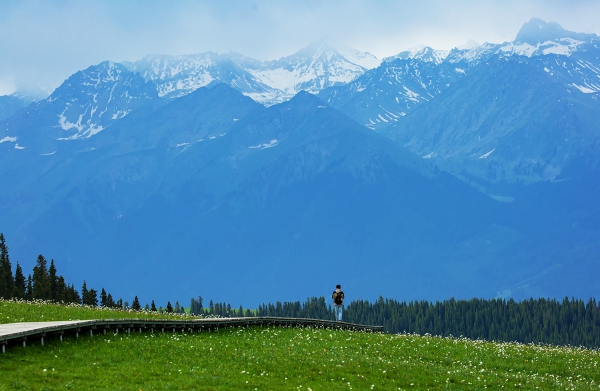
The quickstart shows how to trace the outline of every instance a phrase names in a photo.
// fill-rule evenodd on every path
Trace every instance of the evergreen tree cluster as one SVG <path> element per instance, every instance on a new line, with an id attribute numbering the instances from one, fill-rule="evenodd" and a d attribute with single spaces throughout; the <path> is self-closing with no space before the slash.
<path id="1" fill-rule="evenodd" d="M 552 299 L 531 299 L 518 302 L 513 300 L 495 299 L 448 300 L 434 303 L 423 301 L 402 302 L 380 298 L 372 304 L 367 301 L 354 301 L 348 305 L 344 314 L 344 319 L 350 322 L 384 326 L 384 331 L 395 333 L 402 332 L 443 336 L 462 336 L 473 339 L 504 341 L 513 341 L 525 343 L 544 343 L 558 345 L 584 346 L 592 348 L 600 348 L 600 304 L 591 298 L 586 304 L 583 300 L 563 298 L 562 302 Z"/>
<path id="2" fill-rule="evenodd" d="M 203 315 L 204 313 L 203 302 L 203 298 L 199 295 L 198 298 L 191 298 L 190 309 L 190 315 Z"/>
<path id="3" fill-rule="evenodd" d="M 343 317 L 346 322 L 368 325 L 383 325 L 386 333 L 408 333 L 463 337 L 474 339 L 529 343 L 542 343 L 558 345 L 584 346 L 590 348 L 600 348 L 600 304 L 591 298 L 586 304 L 583 300 L 565 298 L 561 302 L 554 299 L 531 299 L 518 302 L 513 300 L 495 299 L 448 300 L 434 303 L 422 301 L 401 302 L 380 297 L 374 304 L 367 301 L 354 301 L 345 307 Z M 232 309 L 230 304 L 210 302 L 209 307 L 194 314 L 215 315 L 222 317 L 241 317 L 264 316 L 334 320 L 331 304 L 327 304 L 324 297 L 312 297 L 303 302 L 280 302 L 259 305 L 256 310 Z M 195 307 L 199 303 L 192 298 Z"/>
<path id="4" fill-rule="evenodd" d="M 50 260 L 50 266 L 44 256 L 40 254 L 37 259 L 32 273 L 25 279 L 21 266 L 17 262 L 14 276 L 12 273 L 12 267 L 4 235 L 0 232 L 0 298 L 9 299 L 13 298 L 18 299 L 32 300 L 37 299 L 68 303 L 79 303 L 81 300 L 79 294 L 72 284 L 70 285 L 66 283 L 64 278 L 58 274 L 53 260 Z"/>
<path id="5" fill-rule="evenodd" d="M 307 299 L 304 303 L 296 302 L 284 302 L 283 304 L 280 302 L 259 305 L 259 306 L 256 312 L 257 316 L 291 317 L 292 318 L 305 318 L 331 320 L 334 319 L 333 311 L 331 305 L 327 304 L 324 297 L 312 297 Z"/>
<path id="6" fill-rule="evenodd" d="M 89 305 L 116 308 L 124 308 L 122 298 L 115 302 L 110 294 L 102 287 L 99 304 L 97 290 L 88 288 L 85 279 L 80 293 L 76 290 L 73 284 L 67 284 L 63 276 L 58 275 L 53 259 L 48 263 L 44 256 L 40 254 L 37 259 L 32 273 L 25 278 L 21 266 L 17 262 L 14 275 L 12 273 L 12 268 L 4 235 L 0 232 L 0 298 L 8 299 L 41 300 L 52 301 L 58 303 Z M 141 308 L 136 295 L 133 306 Z"/>

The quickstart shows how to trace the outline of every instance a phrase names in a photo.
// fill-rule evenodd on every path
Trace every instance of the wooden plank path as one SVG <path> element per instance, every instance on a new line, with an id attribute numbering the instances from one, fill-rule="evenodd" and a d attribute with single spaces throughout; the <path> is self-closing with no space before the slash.
<path id="1" fill-rule="evenodd" d="M 163 332 L 206 331 L 219 330 L 219 328 L 260 326 L 265 327 L 275 326 L 284 327 L 306 327 L 329 328 L 369 332 L 382 332 L 383 326 L 376 326 L 360 325 L 349 323 L 314 319 L 273 317 L 245 317 L 241 318 L 209 318 L 189 320 L 155 320 L 133 319 L 93 320 L 60 321 L 40 322 L 28 322 L 4 324 L 0 324 L 0 344 L 4 354 L 7 345 L 21 342 L 24 348 L 27 342 L 39 340 L 43 347 L 45 337 L 59 337 L 62 342 L 63 335 L 74 335 L 78 338 L 81 332 L 92 336 L 96 333 L 118 332 L 128 332 L 159 331 Z"/>

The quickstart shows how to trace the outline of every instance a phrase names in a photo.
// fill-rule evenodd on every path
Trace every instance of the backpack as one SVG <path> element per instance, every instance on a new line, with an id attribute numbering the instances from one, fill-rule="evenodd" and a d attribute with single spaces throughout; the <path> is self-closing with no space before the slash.
<path id="1" fill-rule="evenodd" d="M 339 293 L 338 293 L 334 291 L 332 295 L 332 297 L 334 300 L 334 304 L 337 305 L 342 305 L 343 303 L 344 293 L 340 291 Z"/>

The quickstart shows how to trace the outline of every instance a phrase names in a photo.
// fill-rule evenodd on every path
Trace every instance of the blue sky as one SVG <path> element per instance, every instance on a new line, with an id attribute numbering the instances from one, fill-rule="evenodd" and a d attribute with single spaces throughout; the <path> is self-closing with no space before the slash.
<path id="1" fill-rule="evenodd" d="M 522 24 L 534 17 L 559 23 L 568 30 L 600 34 L 600 0 L 467 0 L 463 1 L 439 0 L 390 1 L 360 0 L 330 1 L 318 0 L 296 1 L 186 1 L 130 0 L 126 1 L 50 0 L 1 0 L 0 5 L 0 96 L 22 88 L 54 89 L 67 77 L 77 71 L 105 60 L 120 61 L 134 61 L 148 54 L 188 54 L 208 51 L 223 52 L 233 51 L 262 60 L 274 59 L 294 53 L 314 40 L 325 38 L 375 55 L 380 58 L 395 54 L 405 49 L 422 43 L 440 49 L 447 49 L 464 44 L 471 38 L 480 43 L 513 40 Z"/>

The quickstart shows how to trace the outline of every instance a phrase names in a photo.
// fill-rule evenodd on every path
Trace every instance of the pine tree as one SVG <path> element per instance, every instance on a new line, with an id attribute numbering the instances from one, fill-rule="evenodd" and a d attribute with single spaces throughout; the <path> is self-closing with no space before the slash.
<path id="1" fill-rule="evenodd" d="M 132 303 L 131 308 L 132 309 L 137 311 L 141 310 L 141 306 L 139 300 L 137 296 L 136 295 Z"/>
<path id="2" fill-rule="evenodd" d="M 112 295 L 110 293 L 107 295 L 106 302 L 107 302 L 106 306 L 110 308 L 112 308 L 116 306 L 116 304 L 113 299 Z"/>
<path id="3" fill-rule="evenodd" d="M 4 235 L 0 232 L 0 298 L 10 299 L 12 296 L 14 288 L 14 279 L 12 273 L 12 269 L 8 253 L 8 248 L 6 245 Z"/>
<path id="4" fill-rule="evenodd" d="M 86 285 L 86 281 L 84 280 L 82 287 L 81 294 L 81 304 L 83 305 L 87 305 L 88 303 L 87 301 L 89 297 L 89 292 Z"/>
<path id="5" fill-rule="evenodd" d="M 180 309 L 180 305 L 178 301 L 176 301 L 174 309 L 175 314 L 176 313 L 180 313 L 181 307 Z"/>
<path id="6" fill-rule="evenodd" d="M 17 262 L 14 281 L 15 281 L 12 297 L 19 299 L 25 299 L 27 286 L 26 285 L 26 281 L 21 268 L 18 262 Z"/>
<path id="7" fill-rule="evenodd" d="M 201 296 L 197 296 L 199 297 L 197 299 L 191 298 L 190 309 L 190 314 L 193 315 L 198 315 L 203 314 L 203 300 Z"/>
<path id="8" fill-rule="evenodd" d="M 65 303 L 81 304 L 82 299 L 78 292 L 75 288 L 73 284 L 69 285 L 67 285 L 65 289 L 64 300 Z"/>
<path id="9" fill-rule="evenodd" d="M 57 284 L 55 300 L 57 302 L 67 302 L 66 295 L 67 288 L 68 288 L 63 277 L 59 276 L 57 280 Z"/>
<path id="10" fill-rule="evenodd" d="M 167 313 L 171 313 L 173 312 L 173 308 L 170 302 L 170 300 L 167 304 L 166 311 Z"/>
<path id="11" fill-rule="evenodd" d="M 31 274 L 29 274 L 27 280 L 27 285 L 25 297 L 26 300 L 32 300 L 33 298 L 33 286 Z"/>
<path id="12" fill-rule="evenodd" d="M 145 312 L 149 312 L 150 311 L 150 307 L 146 302 L 144 309 Z"/>
<path id="13" fill-rule="evenodd" d="M 37 259 L 36 265 L 33 269 L 33 275 L 32 280 L 33 288 L 32 295 L 33 299 L 51 300 L 50 283 L 50 278 L 47 266 L 47 262 L 45 258 L 40 254 Z"/>
<path id="14" fill-rule="evenodd" d="M 50 300 L 55 301 L 57 301 L 58 291 L 58 286 L 57 271 L 53 259 L 51 259 L 50 268 L 49 266 L 48 272 L 49 280 L 50 296 Z"/>
<path id="15" fill-rule="evenodd" d="M 151 309 L 149 309 L 153 312 L 156 312 L 157 310 L 157 308 L 156 308 L 154 300 L 152 300 L 151 305 Z"/>
<path id="16" fill-rule="evenodd" d="M 123 302 L 121 297 L 117 302 L 116 305 L 117 308 L 123 309 Z"/>
<path id="17" fill-rule="evenodd" d="M 107 294 L 104 288 L 101 289 L 100 298 L 100 303 L 101 307 L 106 307 L 108 306 L 107 297 L 108 299 Z"/>
<path id="18" fill-rule="evenodd" d="M 88 305 L 93 306 L 98 306 L 98 304 L 97 291 L 94 289 L 90 289 L 88 292 L 88 300 L 87 298 Z"/>

